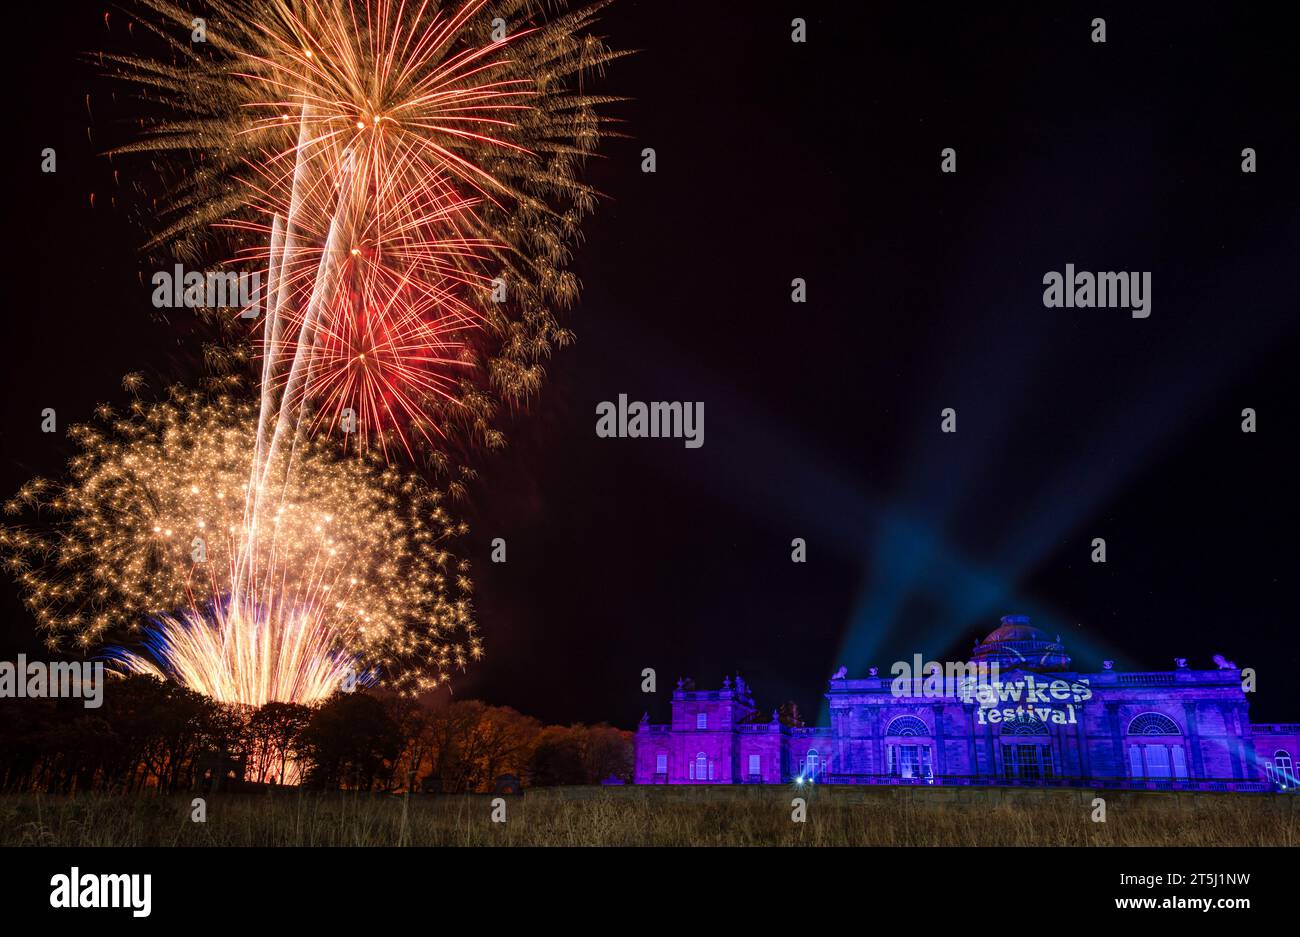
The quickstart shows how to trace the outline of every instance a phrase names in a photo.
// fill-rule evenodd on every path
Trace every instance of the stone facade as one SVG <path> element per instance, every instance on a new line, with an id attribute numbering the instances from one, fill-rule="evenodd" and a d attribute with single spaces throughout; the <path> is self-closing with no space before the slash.
<path id="1" fill-rule="evenodd" d="M 1010 616 L 959 665 L 922 664 L 851 680 L 842 669 L 828 684 L 829 727 L 791 727 L 760 712 L 743 678 L 725 679 L 721 690 L 698 691 L 683 681 L 673 693 L 671 724 L 653 726 L 645 716 L 635 737 L 637 784 L 827 783 L 838 784 L 1009 784 L 1257 791 L 1295 789 L 1300 749 L 1299 724 L 1251 725 L 1241 669 L 1218 657 L 1216 670 L 1193 670 L 1181 659 L 1173 671 L 1151 672 L 1073 672 L 1064 647 L 1018 616 Z"/>

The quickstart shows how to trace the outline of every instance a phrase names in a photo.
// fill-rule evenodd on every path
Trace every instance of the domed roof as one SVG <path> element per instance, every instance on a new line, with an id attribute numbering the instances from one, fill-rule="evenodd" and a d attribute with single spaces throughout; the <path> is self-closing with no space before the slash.
<path id="1" fill-rule="evenodd" d="M 1011 640 L 1029 638 L 1045 638 L 1045 632 L 1031 625 L 1029 616 L 1003 616 L 999 627 L 992 632 L 985 640 L 988 642 L 1002 640 Z"/>
<path id="2" fill-rule="evenodd" d="M 988 663 L 997 662 L 1001 669 L 1015 668 L 1039 671 L 1058 671 L 1068 669 L 1071 660 L 1059 638 L 1053 640 L 1043 631 L 1031 625 L 1029 616 L 1009 615 L 1003 617 L 999 626 L 974 648 L 971 661 Z"/>

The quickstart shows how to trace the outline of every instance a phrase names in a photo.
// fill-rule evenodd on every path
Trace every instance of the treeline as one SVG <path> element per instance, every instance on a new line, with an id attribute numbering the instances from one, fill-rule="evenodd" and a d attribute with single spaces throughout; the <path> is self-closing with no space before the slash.
<path id="1" fill-rule="evenodd" d="M 612 777 L 629 782 L 632 771 L 632 733 L 607 726 L 547 726 L 508 707 L 494 707 L 475 700 L 435 703 L 364 692 L 338 695 L 316 707 L 274 702 L 259 708 L 222 705 L 173 683 L 134 675 L 111 683 L 100 709 L 84 709 L 80 700 L 6 700 L 0 707 L 0 790 L 68 793 L 93 790 L 116 792 L 246 789 L 264 785 L 301 785 L 312 788 L 381 791 L 485 792 L 493 790 L 501 776 L 513 775 L 524 785 L 595 784 Z"/>

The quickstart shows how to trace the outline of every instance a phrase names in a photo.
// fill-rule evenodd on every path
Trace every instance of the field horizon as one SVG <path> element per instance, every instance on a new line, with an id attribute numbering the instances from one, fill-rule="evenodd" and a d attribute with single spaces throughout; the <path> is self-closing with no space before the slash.
<path id="1" fill-rule="evenodd" d="M 273 795 L 235 793 L 202 795 L 204 821 L 193 820 L 198 794 L 130 795 L 0 795 L 0 836 L 5 846 L 614 846 L 769 845 L 878 846 L 1292 846 L 1300 844 L 1300 809 L 1294 796 L 1212 793 L 1069 790 L 822 787 L 812 791 L 776 785 L 767 787 L 566 787 L 530 789 L 521 795 L 408 795 L 280 790 Z M 1097 821 L 1097 798 L 1105 800 L 1105 821 Z M 796 821 L 796 798 L 804 800 L 804 820 Z"/>

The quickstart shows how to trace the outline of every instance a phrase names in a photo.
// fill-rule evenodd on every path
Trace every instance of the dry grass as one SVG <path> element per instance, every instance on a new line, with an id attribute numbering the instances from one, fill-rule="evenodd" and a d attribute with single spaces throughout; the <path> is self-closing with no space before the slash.
<path id="1" fill-rule="evenodd" d="M 206 823 L 190 821 L 191 797 L 43 796 L 0 796 L 0 845 L 119 846 L 291 846 L 502 845 L 535 846 L 654 845 L 988 846 L 1101 845 L 1220 846 L 1300 844 L 1300 813 L 1296 798 L 1267 795 L 1099 793 L 1108 802 L 1106 823 L 1092 822 L 1092 791 L 969 789 L 824 789 L 808 792 L 777 788 L 748 789 L 572 788 L 540 791 L 506 799 L 507 823 L 494 823 L 492 797 L 479 795 L 410 798 L 347 794 L 214 795 L 208 798 Z M 807 798 L 807 823 L 792 822 L 792 797 Z"/>

